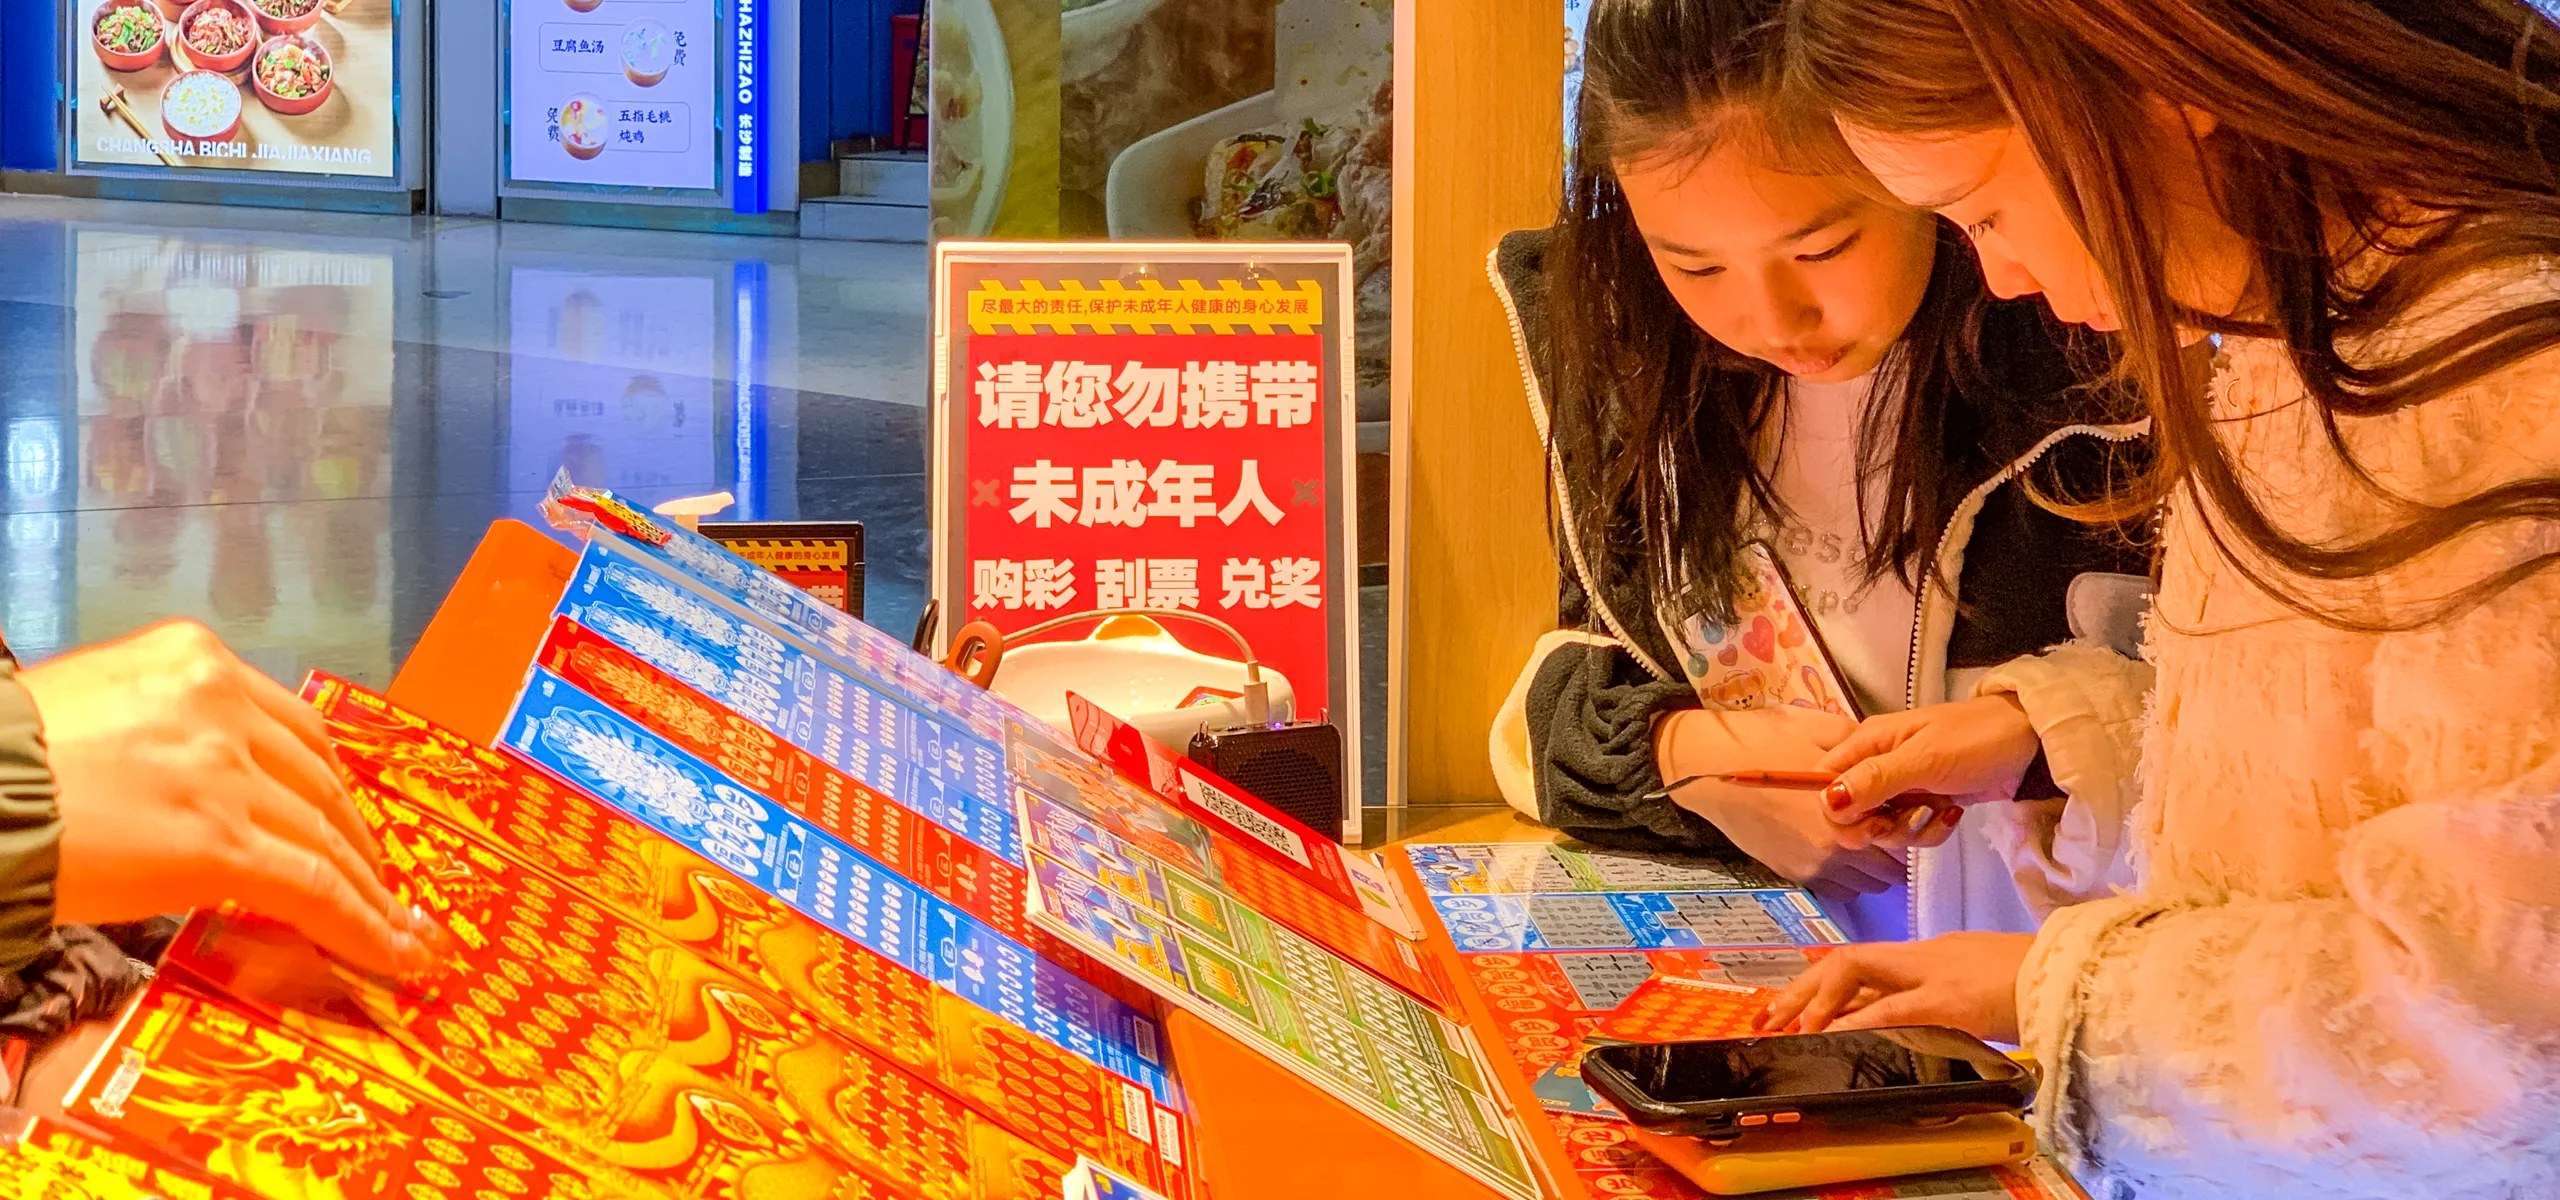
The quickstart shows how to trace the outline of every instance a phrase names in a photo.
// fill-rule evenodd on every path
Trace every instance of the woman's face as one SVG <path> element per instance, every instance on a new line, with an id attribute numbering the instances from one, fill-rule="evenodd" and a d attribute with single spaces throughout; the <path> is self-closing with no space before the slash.
<path id="1" fill-rule="evenodd" d="M 1789 173 L 1764 166 L 1731 139 L 1706 157 L 1656 155 L 1615 165 L 1618 181 L 1665 285 L 1690 319 L 1716 342 L 1806 380 L 1832 383 L 1856 378 L 1874 370 L 1905 330 L 1928 286 L 1936 246 L 1933 218 L 1870 199 L 1840 177 Z"/>
<path id="2" fill-rule="evenodd" d="M 2122 325 L 2114 296 L 2022 130 L 2014 125 L 1986 131 L 1919 135 L 1885 134 L 1844 124 L 1841 131 L 1853 152 L 1897 199 L 1945 217 L 1965 231 L 1977 250 L 1989 289 L 2003 299 L 2040 294 L 2058 318 L 2108 332 Z M 2211 201 L 2203 165 L 2192 151 L 2148 156 L 2170 214 L 2170 243 L 2163 247 L 2170 293 L 2182 304 L 2205 312 L 2230 313 L 2239 306 L 2247 275 L 2247 248 L 2222 220 Z M 2208 122 L 2154 131 L 2184 148 L 2211 129 Z M 2183 119 L 2155 113 L 2164 127 Z"/>

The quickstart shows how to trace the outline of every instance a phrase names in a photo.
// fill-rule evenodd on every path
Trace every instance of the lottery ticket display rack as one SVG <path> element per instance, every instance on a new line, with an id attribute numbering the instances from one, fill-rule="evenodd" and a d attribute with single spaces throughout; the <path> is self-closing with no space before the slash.
<path id="1" fill-rule="evenodd" d="M 456 973 L 425 991 L 363 978 L 255 915 L 201 910 L 61 1104 L 0 1157 L 0 1186 L 79 1200 L 330 1195 L 767 1200 L 1031 1200 L 1156 1192 L 1172 1200 L 1388 1195 L 1446 1200 L 1695 1196 L 1575 1100 L 1569 1050 L 1579 1033 L 1714 1025 L 1750 982 L 1839 938 L 1815 904 L 1750 868 L 1602 858 L 1563 848 L 1420 847 L 1379 860 L 1314 837 L 1087 705 L 1055 732 L 698 536 L 665 529 L 606 494 L 556 488 L 549 510 L 588 538 L 581 551 L 517 523 L 494 527 L 386 697 L 322 676 L 308 682 L 396 891 L 453 934 Z M 2033 1175 L 1853 1194 L 2067 1198 Z"/>
<path id="2" fill-rule="evenodd" d="M 1283 1068 L 1237 1033 L 1177 1009 L 1163 1011 L 1164 1046 L 1187 1108 L 1188 1158 L 1199 1194 L 1223 1200 L 1295 1200 L 1309 1196 L 1362 1195 L 1377 1181 L 1394 1180 L 1396 1195 L 1421 1200 L 1493 1200 L 1506 1194 L 1388 1130 L 1341 1095 Z M 387 693 L 392 702 L 476 741 L 502 744 L 526 677 L 578 572 L 580 554 L 530 527 L 504 521 L 493 528 Z M 1513 1122 L 1524 1138 L 1533 1195 L 1572 1196 L 1552 1181 L 1571 1180 L 1561 1142 L 1535 1137 L 1539 1122 Z M 1534 1098 L 1518 1073 L 1488 1062 L 1487 1082 L 1499 1090 L 1492 1099 L 1516 1113 L 1534 1112 Z M 1419 961 L 1454 965 L 1455 951 L 1435 927 L 1413 948 Z M 1479 998 L 1465 992 L 1451 998 L 1452 1015 L 1471 1027 L 1490 1018 Z M 1408 870 L 1394 885 L 1419 895 Z M 1453 981 L 1449 966 L 1435 966 L 1434 977 Z"/>

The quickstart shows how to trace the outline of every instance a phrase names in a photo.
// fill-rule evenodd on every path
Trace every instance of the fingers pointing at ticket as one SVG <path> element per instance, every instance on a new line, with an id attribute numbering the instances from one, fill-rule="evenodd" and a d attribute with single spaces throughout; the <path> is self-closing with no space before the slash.
<path id="1" fill-rule="evenodd" d="M 42 721 L 62 826 L 54 904 L 63 923 L 126 920 L 233 901 L 296 926 L 331 953 L 363 969 L 402 979 L 434 973 L 443 932 L 394 898 L 381 879 L 379 850 L 339 781 L 320 717 L 279 685 L 245 664 L 201 624 L 172 623 L 50 660 L 19 675 Z"/>

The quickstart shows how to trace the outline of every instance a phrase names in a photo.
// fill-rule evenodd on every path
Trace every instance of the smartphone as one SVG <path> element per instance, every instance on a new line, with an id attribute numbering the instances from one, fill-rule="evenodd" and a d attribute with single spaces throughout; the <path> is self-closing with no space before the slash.
<path id="1" fill-rule="evenodd" d="M 2034 1078 L 2024 1066 L 1963 1031 L 1938 1027 L 1910 1027 L 1723 1040 L 1595 1046 L 1586 1053 L 1581 1066 L 1583 1081 L 1636 1125 L 1660 1134 L 1727 1140 L 1755 1130 L 1782 1131 L 1810 1124 L 1836 1126 L 1895 1124 L 2022 1110 L 2033 1096 Z"/>

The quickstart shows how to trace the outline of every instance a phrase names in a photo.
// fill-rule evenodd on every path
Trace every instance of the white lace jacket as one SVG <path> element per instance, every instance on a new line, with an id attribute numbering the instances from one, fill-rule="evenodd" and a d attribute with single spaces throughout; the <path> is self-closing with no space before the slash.
<path id="1" fill-rule="evenodd" d="M 2038 1120 L 2099 1196 L 2471 1200 L 2560 1196 L 2560 570 L 2546 571 L 2447 621 L 2396 634 L 2346 633 L 2302 620 L 2248 581 L 2215 546 L 2196 502 L 2175 504 L 2148 652 L 2157 669 L 2131 834 L 2142 883 L 2132 895 L 2064 908 L 2046 923 L 2017 987 L 2024 1038 L 2048 1069 Z M 2546 353 L 2431 403 L 2343 423 L 2345 439 L 2381 492 L 2341 464 L 2280 345 L 2232 339 L 2212 398 L 2249 485 L 2284 529 L 2314 539 L 2368 534 L 2398 520 L 2390 492 L 2441 504 L 2520 477 L 2560 475 L 2560 352 Z M 2560 549 L 2560 521 L 2480 531 L 2369 580 L 2313 590 L 2319 603 L 2402 616 L 2520 560 Z M 2466 287 L 2459 308 L 2410 323 L 2391 351 L 2493 306 L 2560 295 L 2550 278 L 2510 276 Z"/>

